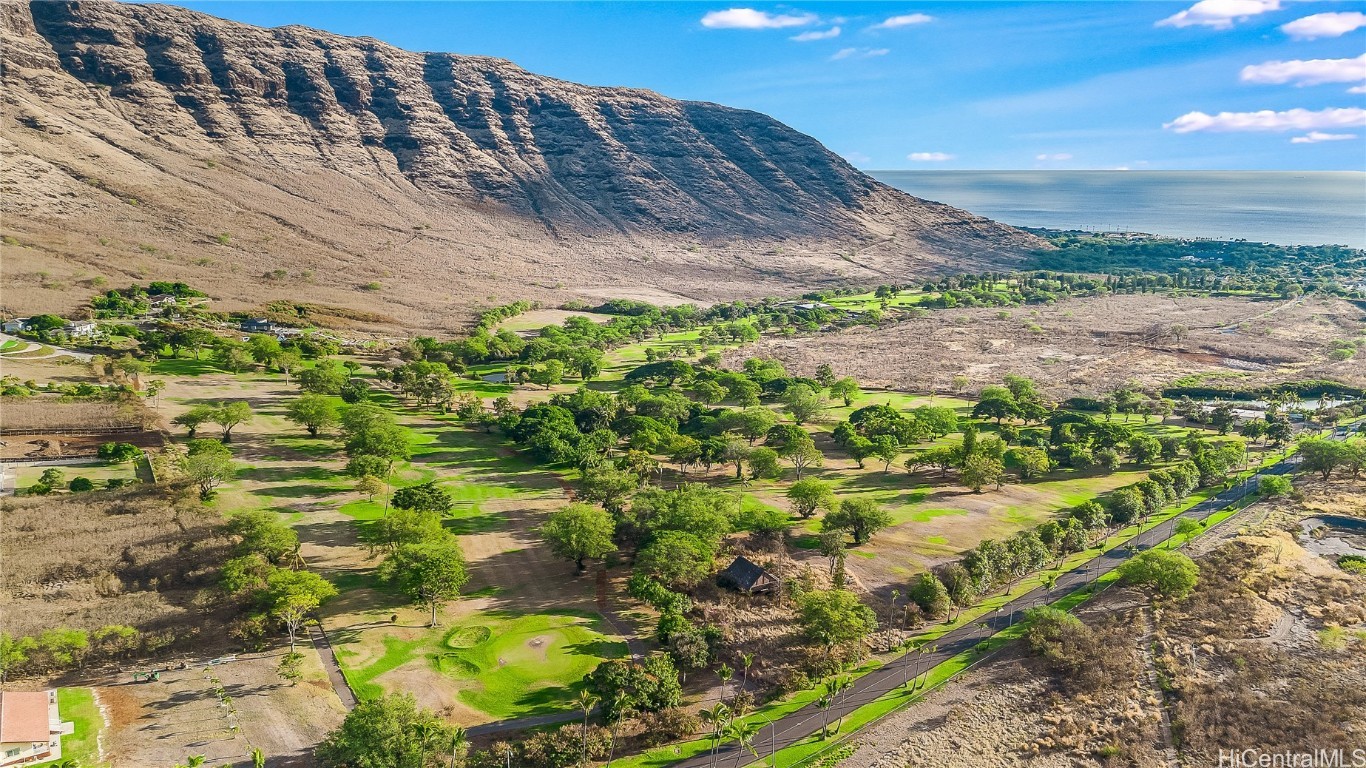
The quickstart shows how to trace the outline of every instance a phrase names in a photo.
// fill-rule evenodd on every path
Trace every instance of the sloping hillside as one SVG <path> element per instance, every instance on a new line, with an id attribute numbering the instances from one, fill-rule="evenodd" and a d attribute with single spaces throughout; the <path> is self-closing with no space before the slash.
<path id="1" fill-rule="evenodd" d="M 407 326 L 444 328 L 462 321 L 461 309 L 509 298 L 623 295 L 702 300 L 758 295 L 813 284 L 899 280 L 918 273 L 1005 264 L 1038 242 L 1014 229 L 888 188 L 854 169 L 811 138 L 757 113 L 622 88 L 593 88 L 537 76 L 499 59 L 404 51 L 367 38 L 349 38 L 297 27 L 260 29 L 169 6 L 112 3 L 6 2 L 0 5 L 4 52 L 3 180 L 5 310 L 72 309 L 88 295 L 97 276 L 119 284 L 140 276 L 173 277 L 201 286 L 227 306 L 250 306 L 281 297 L 368 309 Z"/>

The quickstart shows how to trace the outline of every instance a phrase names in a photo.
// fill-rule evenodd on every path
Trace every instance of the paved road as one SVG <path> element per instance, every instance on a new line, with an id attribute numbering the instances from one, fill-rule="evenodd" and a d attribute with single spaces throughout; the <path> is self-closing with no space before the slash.
<path id="1" fill-rule="evenodd" d="M 938 664 L 974 646 L 986 637 L 1013 624 L 1024 610 L 1053 602 L 1086 585 L 1117 567 L 1135 552 L 1151 548 L 1172 536 L 1177 519 L 1184 517 L 1203 520 L 1235 503 L 1254 491 L 1261 475 L 1289 473 L 1300 461 L 1296 455 L 1263 471 L 1259 474 L 1196 505 L 1184 512 L 1131 538 L 1123 544 L 1061 576 L 1052 589 L 1040 587 L 1017 597 L 990 616 L 984 616 L 944 635 L 936 642 L 937 650 L 917 659 L 918 653 L 909 653 L 857 679 L 842 700 L 830 707 L 827 718 L 830 723 L 900 687 L 908 676 Z M 820 730 L 824 716 L 816 704 L 811 704 L 762 728 L 752 742 L 761 759 L 732 742 L 722 746 L 715 760 L 707 754 L 674 763 L 675 768 L 703 768 L 714 764 L 718 768 L 738 768 L 768 757 L 770 751 L 783 749 Z"/>
<path id="2" fill-rule="evenodd" d="M 355 707 L 357 702 L 354 694 L 342 672 L 329 639 L 321 628 L 315 624 L 308 624 L 309 637 L 321 658 L 333 688 L 345 708 L 349 711 Z"/>

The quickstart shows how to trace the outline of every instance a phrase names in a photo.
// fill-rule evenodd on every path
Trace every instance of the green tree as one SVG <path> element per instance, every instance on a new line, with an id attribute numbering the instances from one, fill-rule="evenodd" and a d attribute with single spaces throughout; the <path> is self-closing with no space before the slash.
<path id="1" fill-rule="evenodd" d="M 71 480 L 68 487 L 71 492 L 76 493 L 81 493 L 93 490 L 95 484 L 89 478 L 83 477 L 76 477 Z"/>
<path id="2" fill-rule="evenodd" d="M 801 425 L 816 418 L 826 409 L 827 404 L 824 398 L 809 386 L 805 384 L 797 384 L 788 388 L 782 398 L 784 408 L 792 417 L 796 424 Z"/>
<path id="3" fill-rule="evenodd" d="M 778 454 L 772 448 L 762 447 L 751 448 L 748 457 L 751 479 L 777 479 L 781 473 L 778 461 Z"/>
<path id="4" fill-rule="evenodd" d="M 1189 594 L 1197 584 L 1199 573 L 1198 566 L 1185 554 L 1170 550 L 1154 549 L 1142 552 L 1121 564 L 1118 569 L 1119 577 L 1126 583 L 1146 588 L 1158 595 L 1170 598 L 1182 598 Z"/>
<path id="5" fill-rule="evenodd" d="M 215 407 L 207 405 L 197 405 L 192 407 L 184 413 L 172 419 L 172 423 L 186 428 L 191 439 L 196 437 L 197 429 L 204 424 L 213 422 L 215 414 Z"/>
<path id="6" fill-rule="evenodd" d="M 835 506 L 835 499 L 831 485 L 825 481 L 813 478 L 808 478 L 795 482 L 786 493 L 787 498 L 791 501 L 794 513 L 805 519 L 813 517 L 818 509 L 824 509 L 829 510 Z"/>
<path id="7" fill-rule="evenodd" d="M 798 598 L 797 611 L 798 622 L 807 637 L 829 648 L 839 645 L 860 640 L 876 628 L 876 617 L 872 608 L 863 604 L 853 592 L 841 589 L 811 591 Z"/>
<path id="8" fill-rule="evenodd" d="M 216 488 L 235 474 L 236 467 L 227 448 L 218 441 L 197 439 L 189 441 L 187 453 L 179 459 L 179 467 L 186 478 L 198 488 L 201 499 L 206 500 L 212 497 Z"/>
<path id="9" fill-rule="evenodd" d="M 336 395 L 340 393 L 350 377 L 350 373 L 340 361 L 334 360 L 319 361 L 314 367 L 299 371 L 296 378 L 301 389 L 308 392 L 319 394 Z"/>
<path id="10" fill-rule="evenodd" d="M 248 510 L 234 513 L 227 522 L 226 531 L 239 539 L 234 553 L 239 556 L 255 553 L 260 555 L 272 564 L 281 565 L 298 549 L 299 539 L 293 528 L 281 521 L 276 513 L 265 510 Z"/>
<path id="11" fill-rule="evenodd" d="M 676 589 L 687 589 L 695 586 L 711 573 L 714 559 L 714 548 L 706 541 L 694 534 L 677 530 L 664 530 L 655 535 L 636 555 L 636 572 L 650 576 L 662 583 Z"/>
<path id="12" fill-rule="evenodd" d="M 1269 475 L 1261 478 L 1258 485 L 1258 493 L 1265 497 L 1275 497 L 1288 495 L 1293 489 L 1292 481 L 1286 477 L 1278 475 Z"/>
<path id="13" fill-rule="evenodd" d="M 37 647 L 36 641 L 30 637 L 16 637 L 6 632 L 0 631 L 0 683 L 4 682 L 12 671 L 22 666 L 28 662 L 30 653 Z"/>
<path id="14" fill-rule="evenodd" d="M 315 757 L 322 768 L 433 768 L 442 762 L 433 746 L 450 744 L 454 729 L 435 713 L 419 708 L 411 694 L 391 694 L 360 702 L 349 712 L 340 726 L 327 735 L 315 750 Z"/>
<path id="15" fill-rule="evenodd" d="M 871 497 L 851 497 L 843 500 L 833 509 L 826 514 L 822 522 L 823 530 L 850 530 L 856 547 L 867 541 L 878 531 L 892 524 L 893 520 L 891 514 L 884 509 Z"/>
<path id="16" fill-rule="evenodd" d="M 574 503 L 552 512 L 539 530 L 556 555 L 573 561 L 581 574 L 586 569 L 584 561 L 588 559 L 599 559 L 616 550 L 613 540 L 615 525 L 611 515 L 603 509 L 586 504 Z"/>
<path id="17" fill-rule="evenodd" d="M 1176 520 L 1173 531 L 1173 536 L 1169 541 L 1169 548 L 1175 544 L 1176 537 L 1181 537 L 1184 539 L 1188 539 L 1203 529 L 1203 525 L 1200 521 L 1187 517 L 1181 517 Z"/>
<path id="18" fill-rule="evenodd" d="M 385 486 L 384 482 L 380 478 L 373 475 L 364 475 L 357 479 L 354 489 L 356 492 L 366 496 L 368 501 L 373 501 L 374 497 L 384 491 Z"/>
<path id="19" fill-rule="evenodd" d="M 1052 467 L 1052 462 L 1046 451 L 1040 448 L 1026 447 L 1012 448 L 1007 452 L 1007 456 L 1015 465 L 1021 479 L 1029 479 L 1047 473 Z"/>
<path id="20" fill-rule="evenodd" d="M 931 573 L 925 572 L 919 575 L 910 589 L 908 596 L 923 611 L 926 616 L 933 618 L 943 616 L 947 614 L 952 604 L 948 593 L 942 582 Z"/>
<path id="21" fill-rule="evenodd" d="M 872 440 L 873 455 L 884 462 L 884 475 L 890 471 L 890 464 L 901 454 L 901 448 L 896 438 L 890 435 L 880 435 Z"/>
<path id="22" fill-rule="evenodd" d="M 819 466 L 823 463 L 823 455 L 816 447 L 813 439 L 804 432 L 799 431 L 795 437 L 789 440 L 782 448 L 778 449 L 778 454 L 792 464 L 796 472 L 796 478 L 800 480 L 808 467 Z"/>
<path id="23" fill-rule="evenodd" d="M 999 486 L 1005 482 L 1006 476 L 1002 462 L 989 456 L 979 453 L 975 453 L 964 458 L 960 473 L 960 481 L 964 486 L 969 488 L 975 493 L 980 493 L 985 485 L 992 484 Z"/>
<path id="24" fill-rule="evenodd" d="M 1301 459 L 1301 469 L 1305 471 L 1318 472 L 1324 481 L 1328 480 L 1334 470 L 1345 464 L 1348 458 L 1348 451 L 1345 443 L 1322 437 L 1315 436 L 1302 439 L 1299 444 L 1299 452 Z"/>
<path id="25" fill-rule="evenodd" d="M 241 424 L 250 420 L 254 414 L 248 402 L 244 401 L 233 401 L 227 403 L 223 403 L 214 409 L 210 421 L 222 427 L 222 442 L 231 442 L 231 430 Z"/>
<path id="26" fill-rule="evenodd" d="M 257 362 L 267 367 L 273 366 L 284 351 L 280 343 L 276 337 L 265 334 L 256 334 L 251 336 L 248 345 L 248 350 L 252 358 Z"/>
<path id="27" fill-rule="evenodd" d="M 851 407 L 854 400 L 861 396 L 862 393 L 857 381 L 851 377 L 843 377 L 829 384 L 829 391 L 831 396 L 840 399 L 846 407 Z"/>
<path id="28" fill-rule="evenodd" d="M 313 393 L 307 393 L 292 401 L 286 408 L 286 419 L 306 428 L 311 436 L 317 437 L 321 430 L 329 428 L 339 423 L 339 411 L 330 397 Z"/>
<path id="29" fill-rule="evenodd" d="M 268 576 L 266 598 L 270 614 L 284 626 L 290 638 L 290 652 L 294 653 L 296 649 L 297 633 L 303 626 L 307 616 L 338 593 L 334 586 L 317 574 L 302 570 L 277 569 Z"/>
<path id="30" fill-rule="evenodd" d="M 411 509 L 434 512 L 445 515 L 453 509 L 453 501 L 449 493 L 444 489 L 436 485 L 436 481 L 430 481 L 422 484 L 399 489 L 393 494 L 392 501 L 393 506 L 402 509 Z"/>
<path id="31" fill-rule="evenodd" d="M 419 543 L 401 545 L 381 563 L 378 573 L 381 579 L 395 585 L 415 603 L 426 606 L 430 609 L 430 626 L 437 627 L 437 609 L 443 602 L 457 598 L 468 577 L 465 558 L 457 541 L 452 535 Z"/>

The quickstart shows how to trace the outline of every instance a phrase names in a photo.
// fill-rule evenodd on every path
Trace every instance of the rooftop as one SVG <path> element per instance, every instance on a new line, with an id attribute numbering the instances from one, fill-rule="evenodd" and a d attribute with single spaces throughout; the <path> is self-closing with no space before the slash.
<path id="1" fill-rule="evenodd" d="M 0 742 L 8 743 L 25 742 L 47 742 L 51 732 L 49 720 L 49 693 L 41 691 L 36 692 L 0 692 Z"/>

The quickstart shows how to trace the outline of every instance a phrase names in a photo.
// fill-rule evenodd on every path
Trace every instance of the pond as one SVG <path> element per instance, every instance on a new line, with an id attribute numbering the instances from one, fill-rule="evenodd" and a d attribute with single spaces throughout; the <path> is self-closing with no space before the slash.
<path id="1" fill-rule="evenodd" d="M 1366 556 L 1366 519 L 1337 515 L 1319 515 L 1301 520 L 1301 542 L 1307 551 L 1332 558 L 1350 554 Z"/>

